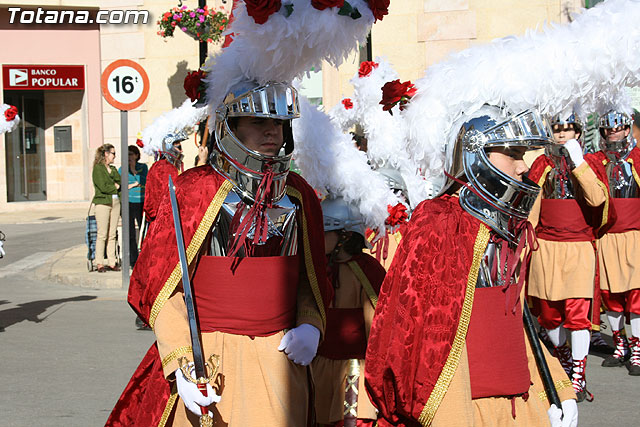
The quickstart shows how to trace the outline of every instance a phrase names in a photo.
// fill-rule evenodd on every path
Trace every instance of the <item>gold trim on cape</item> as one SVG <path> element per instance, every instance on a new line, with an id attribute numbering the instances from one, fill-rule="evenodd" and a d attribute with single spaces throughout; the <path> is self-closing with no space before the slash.
<path id="1" fill-rule="evenodd" d="M 367 295 L 374 309 L 377 307 L 378 297 L 375 292 L 369 280 L 356 261 L 349 261 L 347 264 L 355 275 L 361 284 Z"/>
<path id="2" fill-rule="evenodd" d="M 323 301 L 314 267 L 310 244 L 307 227 L 307 221 L 303 206 L 303 199 L 301 193 L 296 189 L 290 186 L 286 186 L 286 191 L 288 195 L 297 199 L 303 208 L 301 214 L 302 221 L 303 241 L 305 264 L 310 285 L 321 316 L 323 326 L 326 325 L 326 316 Z"/>
<path id="3" fill-rule="evenodd" d="M 174 360 L 181 356 L 192 353 L 192 347 L 190 346 L 184 346 L 177 348 L 172 351 L 162 359 L 162 367 L 163 369 L 170 363 Z"/>
<path id="4" fill-rule="evenodd" d="M 548 174 L 552 168 L 552 166 L 548 165 L 547 165 L 544 170 L 540 178 L 537 183 L 538 187 L 542 187 L 545 181 Z"/>
<path id="5" fill-rule="evenodd" d="M 422 426 L 430 426 L 432 422 L 437 410 L 445 395 L 459 363 L 463 348 L 465 344 L 466 336 L 471 316 L 475 290 L 480 264 L 488 243 L 490 235 L 489 228 L 481 222 L 473 248 L 473 258 L 471 267 L 469 271 L 464 300 L 457 331 L 453 341 L 452 347 L 437 381 L 418 419 Z"/>
<path id="6" fill-rule="evenodd" d="M 159 422 L 158 427 L 163 427 L 165 426 L 170 415 L 177 400 L 178 395 L 175 383 L 172 386 L 170 397 L 168 398 L 167 403 L 163 412 L 161 418 Z"/>
<path id="7" fill-rule="evenodd" d="M 220 209 L 229 192 L 230 192 L 234 185 L 226 179 L 221 185 L 211 202 L 204 215 L 186 250 L 187 260 L 189 264 L 193 261 L 217 216 Z M 153 328 L 157 317 L 160 311 L 166 302 L 173 293 L 182 277 L 180 262 L 177 263 L 155 300 L 153 304 L 149 318 L 149 325 Z"/>

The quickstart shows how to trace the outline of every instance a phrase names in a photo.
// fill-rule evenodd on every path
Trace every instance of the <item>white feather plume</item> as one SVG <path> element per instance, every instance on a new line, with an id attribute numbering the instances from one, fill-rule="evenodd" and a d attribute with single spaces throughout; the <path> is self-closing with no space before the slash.
<path id="1" fill-rule="evenodd" d="M 365 224 L 372 229 L 383 230 L 388 216 L 387 205 L 394 206 L 401 201 L 387 186 L 382 176 L 371 169 L 367 162 L 366 154 L 358 150 L 355 146 L 350 135 L 343 133 L 328 115 L 309 103 L 305 97 L 300 98 L 301 117 L 292 122 L 294 137 L 296 144 L 293 156 L 304 177 L 311 186 L 325 194 L 339 194 L 348 202 L 358 207 L 365 220 Z"/>
<path id="2" fill-rule="evenodd" d="M 445 152 L 445 145 L 454 141 L 461 122 L 470 117 L 484 104 L 501 105 L 514 112 L 534 107 L 543 113 L 553 113 L 575 109 L 583 113 L 603 112 L 611 108 L 629 109 L 622 96 L 624 86 L 637 86 L 640 76 L 640 55 L 635 51 L 640 42 L 640 3 L 636 0 L 608 0 L 577 16 L 572 23 L 549 25 L 537 32 L 530 31 L 522 36 L 502 38 L 486 45 L 477 46 L 451 55 L 448 59 L 429 68 L 424 77 L 416 82 L 418 90 L 402 115 L 409 125 L 408 150 L 428 180 L 434 181 L 442 178 Z"/>
<path id="3" fill-rule="evenodd" d="M 410 157 L 406 147 L 407 128 L 406 123 L 399 114 L 399 107 L 394 107 L 392 115 L 382 109 L 380 102 L 382 95 L 382 86 L 386 83 L 400 78 L 389 62 L 379 57 L 374 60 L 378 65 L 372 69 L 369 75 L 361 77 L 357 73 L 350 81 L 354 88 L 353 100 L 354 108 L 347 111 L 352 112 L 349 123 L 354 122 L 361 126 L 367 139 L 367 157 L 374 168 L 386 167 L 395 169 L 400 172 L 407 187 L 410 207 L 414 208 L 419 202 L 430 196 L 430 184 L 419 175 L 419 167 Z M 341 104 L 331 110 L 333 114 L 339 113 Z"/>
<path id="4" fill-rule="evenodd" d="M 188 99 L 186 99 L 181 106 L 162 114 L 158 117 L 148 126 L 142 132 L 143 150 L 147 155 L 152 155 L 163 150 L 163 140 L 167 134 L 174 133 L 187 129 L 188 130 L 207 117 L 208 111 L 207 106 L 195 107 L 195 103 Z"/>
<path id="5" fill-rule="evenodd" d="M 16 115 L 13 120 L 7 121 L 4 114 L 6 110 L 7 110 L 13 106 L 6 104 L 3 103 L 0 107 L 0 135 L 1 135 L 7 132 L 10 132 L 16 129 L 20 121 L 19 115 Z"/>
<path id="6" fill-rule="evenodd" d="M 294 6 L 291 15 L 287 17 L 285 6 L 270 16 L 264 24 L 256 24 L 253 18 L 248 15 L 244 1 L 239 1 L 234 9 L 234 20 L 229 29 L 234 35 L 232 43 L 218 54 L 207 61 L 205 68 L 208 72 L 206 79 L 207 87 L 207 101 L 213 110 L 220 105 L 232 87 L 244 81 L 257 81 L 260 85 L 269 81 L 289 82 L 307 72 L 313 67 L 320 69 L 322 59 L 337 67 L 360 42 L 364 41 L 374 21 L 374 17 L 365 0 L 350 0 L 351 5 L 357 8 L 362 15 L 359 19 L 338 15 L 338 7 L 321 10 L 314 9 L 309 0 L 291 0 L 286 3 Z"/>

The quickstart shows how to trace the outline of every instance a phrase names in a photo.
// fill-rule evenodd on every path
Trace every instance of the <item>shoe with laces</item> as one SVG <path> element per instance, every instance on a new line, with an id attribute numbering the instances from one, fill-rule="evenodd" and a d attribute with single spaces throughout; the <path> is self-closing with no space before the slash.
<path id="1" fill-rule="evenodd" d="M 592 393 L 589 392 L 586 387 L 586 365 L 587 357 L 580 360 L 574 360 L 572 365 L 573 365 L 571 376 L 572 385 L 577 397 L 577 402 L 581 402 L 585 400 L 589 402 L 593 401 L 594 398 Z"/>
<path id="2" fill-rule="evenodd" d="M 591 335 L 589 351 L 602 354 L 610 355 L 614 353 L 615 349 L 606 342 L 603 338 L 601 332 L 597 331 L 593 331 Z"/>
<path id="3" fill-rule="evenodd" d="M 562 366 L 566 373 L 570 376 L 573 365 L 573 361 L 570 347 L 568 345 L 566 341 L 563 345 L 553 348 L 553 356 L 557 358 Z"/>
<path id="4" fill-rule="evenodd" d="M 634 336 L 629 339 L 629 343 L 631 352 L 631 356 L 625 365 L 629 371 L 629 375 L 636 376 L 640 376 L 640 338 Z"/>
<path id="5" fill-rule="evenodd" d="M 608 356 L 603 360 L 602 365 L 604 367 L 618 367 L 623 366 L 625 362 L 629 357 L 629 346 L 626 337 L 619 331 L 613 331 L 613 340 L 615 345 L 615 349 L 613 354 Z"/>

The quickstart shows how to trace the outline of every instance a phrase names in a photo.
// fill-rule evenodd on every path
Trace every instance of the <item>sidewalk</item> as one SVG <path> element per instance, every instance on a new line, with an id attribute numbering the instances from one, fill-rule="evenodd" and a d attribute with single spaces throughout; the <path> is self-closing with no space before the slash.
<path id="1" fill-rule="evenodd" d="M 33 269 L 33 275 L 39 280 L 55 282 L 84 288 L 103 289 L 122 289 L 122 272 L 112 272 L 98 273 L 97 271 L 89 272 L 87 265 L 87 247 L 84 243 L 56 252 L 48 258 L 46 262 Z M 57 223 L 76 222 L 85 222 L 89 205 L 87 201 L 79 202 L 27 202 L 9 203 L 0 207 L 0 224 L 48 224 L 52 229 Z M 119 226 L 120 236 L 122 234 Z"/>

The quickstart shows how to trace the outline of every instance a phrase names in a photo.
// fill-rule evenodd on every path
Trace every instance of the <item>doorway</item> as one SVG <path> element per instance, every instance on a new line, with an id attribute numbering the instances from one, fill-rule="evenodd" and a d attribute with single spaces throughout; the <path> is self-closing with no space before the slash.
<path id="1" fill-rule="evenodd" d="M 18 127 L 12 132 L 5 134 L 6 148 L 7 202 L 20 201 L 33 201 L 46 200 L 46 173 L 44 127 L 44 91 L 4 91 L 4 102 L 18 108 L 21 121 Z"/>

